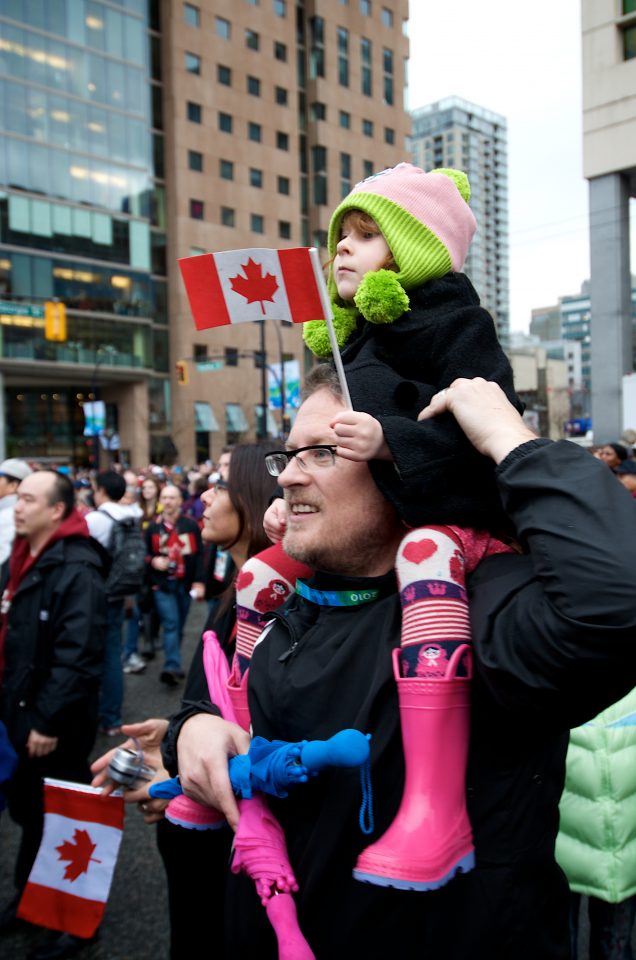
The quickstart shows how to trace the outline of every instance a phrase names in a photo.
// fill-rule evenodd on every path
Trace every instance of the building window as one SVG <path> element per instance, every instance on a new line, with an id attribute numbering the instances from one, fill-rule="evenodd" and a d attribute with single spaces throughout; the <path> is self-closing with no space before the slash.
<path id="1" fill-rule="evenodd" d="M 350 192 L 352 186 L 351 181 L 351 157 L 350 153 L 340 152 L 340 194 L 342 198 L 346 197 Z"/>
<path id="2" fill-rule="evenodd" d="M 392 145 L 395 143 L 395 132 L 393 128 L 384 128 L 384 137 L 385 143 Z"/>
<path id="3" fill-rule="evenodd" d="M 217 67 L 217 80 L 219 84 L 229 86 L 231 85 L 232 72 L 230 68 L 224 65 L 219 64 Z"/>
<path id="4" fill-rule="evenodd" d="M 223 179 L 230 180 L 234 180 L 234 163 L 231 161 L 223 159 L 220 159 L 219 164 L 219 176 Z"/>
<path id="5" fill-rule="evenodd" d="M 274 14 L 279 17 L 286 17 L 286 4 L 285 0 L 272 0 L 272 6 Z"/>
<path id="6" fill-rule="evenodd" d="M 231 25 L 229 21 L 222 17 L 216 16 L 215 19 L 215 31 L 218 36 L 224 39 L 229 40 L 231 37 Z"/>
<path id="7" fill-rule="evenodd" d="M 278 221 L 278 232 L 279 238 L 289 240 L 287 239 L 291 239 L 291 223 L 287 221 Z"/>
<path id="8" fill-rule="evenodd" d="M 204 202 L 200 200 L 190 199 L 189 203 L 190 211 L 190 216 L 192 219 L 203 220 L 204 218 Z"/>
<path id="9" fill-rule="evenodd" d="M 245 29 L 245 41 L 247 48 L 256 51 L 258 51 L 260 43 L 260 39 L 258 33 L 250 29 Z"/>
<path id="10" fill-rule="evenodd" d="M 235 212 L 233 208 L 222 206 L 220 211 L 221 215 L 221 225 L 228 227 L 235 227 Z"/>
<path id="11" fill-rule="evenodd" d="M 187 25 L 198 28 L 200 25 L 200 11 L 198 7 L 188 3 L 184 3 L 183 9 L 184 15 L 184 20 Z"/>
<path id="12" fill-rule="evenodd" d="M 373 175 L 373 162 L 369 160 L 363 160 L 362 164 L 363 166 L 363 180 Z"/>
<path id="13" fill-rule="evenodd" d="M 274 43 L 274 55 L 275 59 L 281 62 L 287 62 L 287 49 L 286 44 L 276 41 Z"/>
<path id="14" fill-rule="evenodd" d="M 188 161 L 189 169 L 198 172 L 203 172 L 203 154 L 197 151 L 189 150 L 188 153 Z"/>
<path id="15" fill-rule="evenodd" d="M 394 68 L 393 51 L 387 48 L 383 48 L 383 97 L 386 105 L 393 105 L 394 101 Z"/>
<path id="16" fill-rule="evenodd" d="M 275 90 L 275 100 L 278 105 L 287 106 L 288 102 L 288 92 L 286 89 L 276 85 Z"/>
<path id="17" fill-rule="evenodd" d="M 368 119 L 362 119 L 362 129 L 363 135 L 369 137 L 373 137 L 373 122 Z"/>
<path id="18" fill-rule="evenodd" d="M 360 11 L 363 15 L 367 16 L 371 16 L 372 9 L 371 0 L 359 0 L 359 5 Z"/>
<path id="19" fill-rule="evenodd" d="M 337 32 L 338 70 L 338 80 L 340 85 L 347 87 L 349 86 L 349 32 L 346 28 L 338 27 Z"/>
<path id="20" fill-rule="evenodd" d="M 201 60 L 199 56 L 186 51 L 184 59 L 185 70 L 191 74 L 200 75 L 201 71 Z"/>
<path id="21" fill-rule="evenodd" d="M 289 151 L 289 135 L 286 133 L 277 130 L 276 137 L 276 145 L 279 150 Z"/>
<path id="22" fill-rule="evenodd" d="M 258 188 L 262 188 L 263 184 L 263 171 L 259 169 L 255 168 L 250 168 L 249 173 L 249 178 L 250 186 Z"/>
<path id="23" fill-rule="evenodd" d="M 381 11 L 381 21 L 384 26 L 391 28 L 393 27 L 393 12 L 390 8 L 383 7 Z"/>
<path id="24" fill-rule="evenodd" d="M 364 95 L 368 96 L 372 96 L 372 45 L 370 40 L 366 38 L 362 38 L 360 42 L 361 58 L 361 90 Z"/>
<path id="25" fill-rule="evenodd" d="M 220 112 L 218 116 L 218 127 L 220 131 L 228 133 L 232 133 L 233 124 L 233 120 L 232 115 L 222 112 Z"/>
<path id="26" fill-rule="evenodd" d="M 344 129 L 350 129 L 351 123 L 351 116 L 349 112 L 340 109 L 339 114 L 339 126 Z"/>
<path id="27" fill-rule="evenodd" d="M 290 179 L 286 177 L 282 176 L 277 176 L 277 190 L 279 194 L 286 195 L 290 195 Z"/>
<path id="28" fill-rule="evenodd" d="M 248 122 L 248 139 L 253 142 L 261 142 L 262 134 L 262 128 L 260 124 L 253 122 Z"/>
<path id="29" fill-rule="evenodd" d="M 626 60 L 633 59 L 636 55 L 636 25 L 625 28 L 622 32 L 623 34 L 623 45 L 624 59 Z"/>
<path id="30" fill-rule="evenodd" d="M 188 121 L 199 124 L 202 122 L 202 108 L 200 104 L 189 101 L 187 103 L 187 117 Z"/>
<path id="31" fill-rule="evenodd" d="M 325 205 L 327 202 L 327 151 L 324 146 L 316 145 L 311 148 L 313 180 L 313 202 L 317 205 Z"/>
<path id="32" fill-rule="evenodd" d="M 310 116 L 312 121 L 322 121 L 326 120 L 326 115 L 327 109 L 325 104 L 321 102 L 313 102 L 310 106 Z"/>
<path id="33" fill-rule="evenodd" d="M 309 17 L 310 49 L 310 78 L 325 77 L 324 34 L 324 18 L 317 16 Z"/>
<path id="34" fill-rule="evenodd" d="M 264 233 L 264 219 L 262 215 L 254 213 L 250 215 L 250 227 L 252 232 L 260 234 Z"/>
<path id="35" fill-rule="evenodd" d="M 247 76 L 247 91 L 249 95 L 260 97 L 260 92 L 261 84 L 260 79 L 252 76 Z"/>

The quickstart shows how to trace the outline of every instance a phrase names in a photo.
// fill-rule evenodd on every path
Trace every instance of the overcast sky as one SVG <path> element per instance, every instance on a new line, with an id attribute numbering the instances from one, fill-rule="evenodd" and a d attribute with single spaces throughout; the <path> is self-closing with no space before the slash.
<path id="1" fill-rule="evenodd" d="M 582 281 L 589 277 L 588 188 L 582 174 L 582 140 L 580 0 L 535 0 L 521 9 L 513 0 L 456 0 L 448 4 L 412 0 L 410 7 L 410 110 L 454 94 L 505 116 L 508 124 L 511 330 L 527 330 L 531 309 L 556 303 L 559 296 L 578 292 Z"/>

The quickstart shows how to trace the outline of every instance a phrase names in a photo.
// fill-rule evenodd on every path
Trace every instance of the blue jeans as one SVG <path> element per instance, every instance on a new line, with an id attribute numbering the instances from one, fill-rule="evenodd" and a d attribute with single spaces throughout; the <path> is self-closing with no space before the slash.
<path id="1" fill-rule="evenodd" d="M 191 599 L 188 591 L 182 582 L 174 580 L 166 583 L 167 589 L 154 591 L 154 600 L 163 629 L 164 657 L 164 669 L 171 671 L 181 671 L 181 661 L 180 648 L 184 626 L 189 610 Z"/>
<path id="2" fill-rule="evenodd" d="M 121 653 L 123 616 L 125 600 L 121 598 L 107 601 L 106 630 L 102 682 L 99 708 L 101 725 L 105 729 L 119 726 L 122 721 L 121 712 L 122 708 L 124 688 Z"/>

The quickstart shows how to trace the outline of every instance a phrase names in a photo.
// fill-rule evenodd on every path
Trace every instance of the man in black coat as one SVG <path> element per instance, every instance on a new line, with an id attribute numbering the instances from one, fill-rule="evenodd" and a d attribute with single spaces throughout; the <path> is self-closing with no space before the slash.
<path id="1" fill-rule="evenodd" d="M 568 887 L 554 856 L 569 727 L 584 722 L 636 684 L 636 505 L 601 464 L 573 444 L 535 438 L 497 384 L 478 379 L 456 381 L 434 399 L 424 416 L 450 411 L 476 449 L 495 462 L 498 488 L 523 552 L 488 556 L 467 580 L 475 661 L 466 792 L 475 845 L 475 868 L 435 890 L 416 892 L 360 882 L 352 874 L 361 851 L 383 835 L 396 816 L 404 789 L 405 762 L 391 653 L 400 644 L 400 607 L 392 565 L 403 528 L 373 482 L 368 466 L 338 456 L 332 422 L 342 403 L 330 384 L 317 387 L 301 407 L 288 441 L 288 464 L 279 477 L 288 507 L 285 550 L 317 572 L 274 616 L 275 621 L 255 647 L 250 667 L 248 692 L 253 734 L 279 740 L 325 739 L 347 726 L 371 733 L 371 773 L 376 827 L 370 839 L 359 830 L 360 784 L 350 771 L 328 771 L 270 804 L 285 833 L 290 860 L 300 887 L 295 896 L 300 926 L 319 960 L 439 958 L 443 960 L 569 960 Z M 208 712 L 185 718 L 176 742 L 177 765 L 186 794 L 222 809 L 232 825 L 239 815 L 227 776 L 227 755 L 244 752 L 250 740 L 243 730 Z M 277 956 L 275 939 L 248 878 L 231 876 L 228 882 L 226 956 L 236 960 L 256 955 L 271 960 Z M 333 454 L 310 460 L 306 447 L 331 445 Z"/>
<path id="2" fill-rule="evenodd" d="M 86 522 L 74 507 L 74 488 L 66 476 L 46 469 L 32 474 L 20 483 L 15 511 L 16 538 L 9 561 L 2 568 L 2 594 L 0 644 L 4 662 L 1 699 L 1 715 L 18 756 L 18 767 L 8 790 L 9 813 L 23 831 L 15 869 L 16 899 L 3 914 L 2 921 L 9 922 L 37 854 L 43 827 L 43 777 L 90 783 L 88 759 L 95 738 L 105 630 L 105 600 L 103 563 L 90 540 Z"/>

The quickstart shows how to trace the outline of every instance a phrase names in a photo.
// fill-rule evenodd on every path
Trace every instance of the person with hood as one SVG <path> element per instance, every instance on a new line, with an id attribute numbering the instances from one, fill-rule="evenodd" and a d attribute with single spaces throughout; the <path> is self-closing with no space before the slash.
<path id="1" fill-rule="evenodd" d="M 43 831 L 43 777 L 90 783 L 88 760 L 95 739 L 106 620 L 103 561 L 90 538 L 85 520 L 74 507 L 74 488 L 69 478 L 53 470 L 40 470 L 25 478 L 19 486 L 15 511 L 16 537 L 9 562 L 2 569 L 0 620 L 0 713 L 19 761 L 7 790 L 9 815 L 23 829 L 14 874 L 16 895 L 0 915 L 0 934 L 15 922 L 17 906 L 35 859 Z M 58 934 L 31 955 L 36 959 L 72 956 L 84 943 L 66 934 Z"/>

